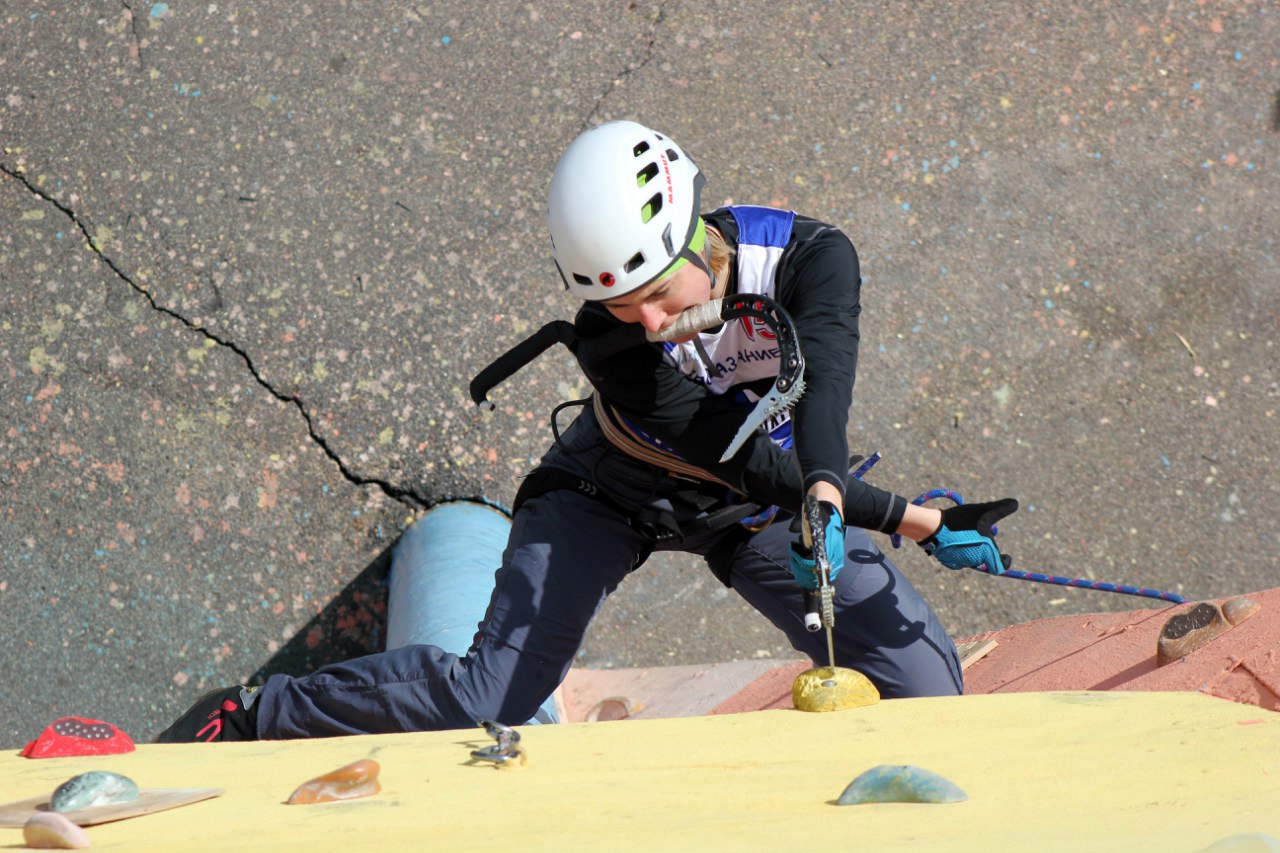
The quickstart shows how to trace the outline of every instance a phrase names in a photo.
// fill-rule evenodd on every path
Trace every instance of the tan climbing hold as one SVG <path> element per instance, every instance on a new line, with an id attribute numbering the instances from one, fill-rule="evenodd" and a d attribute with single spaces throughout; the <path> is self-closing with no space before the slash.
<path id="1" fill-rule="evenodd" d="M 644 706 L 624 696 L 611 696 L 598 702 L 588 710 L 584 716 L 584 721 L 589 722 L 618 721 L 631 718 Z"/>
<path id="2" fill-rule="evenodd" d="M 1199 603 L 1169 618 L 1162 630 L 1157 643 L 1157 663 L 1162 666 L 1182 658 L 1201 648 L 1258 612 L 1260 605 L 1244 596 L 1228 600 L 1222 606 L 1209 602 Z"/>
<path id="3" fill-rule="evenodd" d="M 865 676 L 856 670 L 840 667 L 819 667 L 801 672 L 793 682 L 792 691 L 793 704 L 798 710 L 814 712 L 836 711 L 875 704 L 881 699 L 878 690 Z"/>
<path id="4" fill-rule="evenodd" d="M 1254 615 L 1261 609 L 1261 605 L 1246 596 L 1239 596 L 1223 603 L 1222 608 L 1224 615 L 1233 627 L 1238 625 Z"/>
<path id="5" fill-rule="evenodd" d="M 380 771 L 379 763 L 371 759 L 362 759 L 310 780 L 298 787 L 287 800 L 287 804 L 309 804 L 338 801 L 376 795 L 381 789 L 377 778 Z"/>
<path id="6" fill-rule="evenodd" d="M 23 827 L 24 842 L 27 847 L 38 849 L 84 849 L 90 846 L 89 836 L 82 828 L 63 815 L 55 812 L 37 812 L 28 818 Z"/>

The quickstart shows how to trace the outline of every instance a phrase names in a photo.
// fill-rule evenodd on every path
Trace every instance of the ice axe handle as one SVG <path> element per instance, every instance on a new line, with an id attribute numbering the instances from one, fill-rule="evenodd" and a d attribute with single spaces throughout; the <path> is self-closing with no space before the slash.
<path id="1" fill-rule="evenodd" d="M 818 572 L 819 589 L 804 591 L 804 625 L 809 632 L 818 632 L 824 625 L 821 588 L 830 584 L 827 574 L 827 559 L 821 524 L 821 515 L 817 499 L 811 495 L 806 495 L 803 502 L 801 527 L 803 544 L 809 548 L 815 559 L 815 568 Z"/>
<path id="2" fill-rule="evenodd" d="M 817 590 L 804 590 L 804 623 L 806 630 L 812 633 L 819 631 L 822 627 L 820 595 Z"/>

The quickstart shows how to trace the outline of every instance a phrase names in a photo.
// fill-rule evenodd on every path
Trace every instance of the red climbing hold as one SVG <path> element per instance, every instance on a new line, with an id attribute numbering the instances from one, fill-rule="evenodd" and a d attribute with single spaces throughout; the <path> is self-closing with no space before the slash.
<path id="1" fill-rule="evenodd" d="M 136 745 L 126 733 L 114 725 L 103 721 L 77 717 L 63 717 L 50 724 L 38 737 L 27 744 L 19 754 L 26 758 L 43 758 L 115 754 L 132 752 Z"/>

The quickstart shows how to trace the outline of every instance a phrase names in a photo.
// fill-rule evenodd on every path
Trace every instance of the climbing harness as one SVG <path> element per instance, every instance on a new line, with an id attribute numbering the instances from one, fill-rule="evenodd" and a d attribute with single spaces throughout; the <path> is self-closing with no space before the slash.
<path id="1" fill-rule="evenodd" d="M 470 383 L 470 397 L 483 411 L 495 408 L 486 396 L 491 390 L 555 344 L 564 344 L 577 359 L 600 359 L 645 342 L 658 343 L 660 337 L 679 337 L 721 324 L 747 318 L 758 320 L 766 326 L 779 347 L 779 373 L 768 393 L 755 404 L 722 457 L 722 462 L 730 458 L 765 420 L 795 403 L 803 391 L 804 362 L 793 322 L 784 309 L 767 296 L 741 295 L 709 301 L 684 312 L 664 336 L 648 336 L 640 326 L 631 323 L 594 338 L 582 337 L 573 324 L 563 320 L 550 322 L 486 366 Z M 658 542 L 740 526 L 750 533 L 764 528 L 779 510 L 750 502 L 734 503 L 714 509 L 722 500 L 709 496 L 701 486 L 714 483 L 732 489 L 714 474 L 644 440 L 615 408 L 609 405 L 597 394 L 589 398 L 602 432 L 611 445 L 631 457 L 668 473 L 679 486 L 668 489 L 664 499 L 636 508 L 623 507 L 591 480 L 551 467 L 541 467 L 526 478 L 518 490 L 512 512 L 531 497 L 566 488 L 603 503 L 629 520 L 632 527 Z M 728 585 L 728 568 L 708 559 L 718 579 Z"/>
<path id="2" fill-rule="evenodd" d="M 564 344 L 576 358 L 581 348 L 589 347 L 596 356 L 603 357 L 644 342 L 643 330 L 639 326 L 627 325 L 594 339 L 585 339 L 579 335 L 573 323 L 563 320 L 556 320 L 548 323 L 504 353 L 479 372 L 470 382 L 469 393 L 474 403 L 483 411 L 494 411 L 495 405 L 487 399 L 487 393 L 557 343 Z"/>

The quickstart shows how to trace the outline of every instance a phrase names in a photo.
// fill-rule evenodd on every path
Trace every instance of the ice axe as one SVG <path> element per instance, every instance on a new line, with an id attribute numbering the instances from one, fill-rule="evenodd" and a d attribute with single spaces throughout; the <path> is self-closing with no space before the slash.
<path id="1" fill-rule="evenodd" d="M 814 495 L 806 495 L 802 506 L 802 537 L 804 545 L 811 550 L 814 561 L 814 569 L 818 582 L 817 590 L 804 590 L 805 628 L 812 633 L 825 627 L 829 666 L 835 670 L 833 634 L 834 622 L 834 589 L 831 579 L 831 566 L 826 547 L 825 532 L 818 500 Z"/>
<path id="2" fill-rule="evenodd" d="M 667 342 L 738 319 L 751 318 L 761 321 L 773 335 L 778 345 L 780 362 L 778 376 L 768 392 L 758 400 L 719 460 L 724 463 L 737 452 L 756 429 L 772 416 L 789 408 L 799 399 L 804 389 L 804 360 L 799 345 L 794 323 L 786 311 L 772 299 L 763 295 L 738 294 L 711 300 L 684 311 L 671 325 L 657 333 L 645 333 L 650 342 Z"/>

